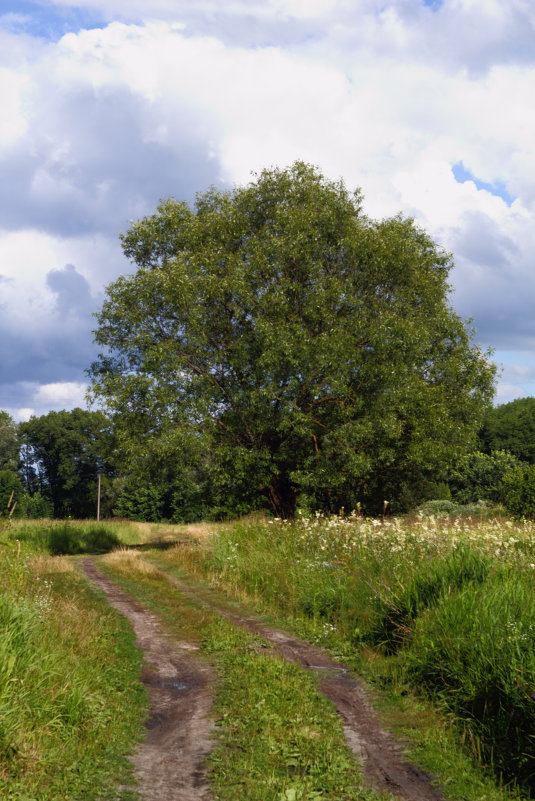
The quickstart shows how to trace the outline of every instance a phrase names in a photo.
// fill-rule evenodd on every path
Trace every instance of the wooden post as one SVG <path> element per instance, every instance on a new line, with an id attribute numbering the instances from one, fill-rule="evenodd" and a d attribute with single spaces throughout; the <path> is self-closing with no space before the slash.
<path id="1" fill-rule="evenodd" d="M 101 489 L 101 474 L 100 471 L 97 475 L 98 480 L 97 499 L 97 523 L 100 519 L 100 511 Z"/>

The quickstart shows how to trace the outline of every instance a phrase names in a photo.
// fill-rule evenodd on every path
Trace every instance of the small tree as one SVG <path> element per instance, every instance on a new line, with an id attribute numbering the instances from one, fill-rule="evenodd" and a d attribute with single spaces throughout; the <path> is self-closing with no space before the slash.
<path id="1" fill-rule="evenodd" d="M 20 446 L 17 431 L 17 426 L 12 417 L 5 411 L 0 410 L 0 470 L 6 470 L 17 471 L 19 464 L 19 450 Z"/>
<path id="2" fill-rule="evenodd" d="M 477 451 L 467 454 L 462 458 L 451 472 L 449 484 L 453 499 L 459 503 L 464 504 L 474 503 L 480 500 L 489 500 L 499 503 L 504 501 L 504 477 L 519 466 L 519 460 L 509 452 L 503 451 L 494 451 L 490 455 Z"/>

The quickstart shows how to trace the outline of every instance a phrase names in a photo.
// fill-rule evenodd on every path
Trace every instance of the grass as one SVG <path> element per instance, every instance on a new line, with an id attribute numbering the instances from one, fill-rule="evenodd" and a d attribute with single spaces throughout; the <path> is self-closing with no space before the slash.
<path id="1" fill-rule="evenodd" d="M 280 618 L 351 662 L 394 699 L 409 698 L 416 707 L 426 707 L 432 726 L 413 727 L 407 706 L 394 700 L 388 705 L 392 722 L 401 729 L 413 729 L 414 753 L 424 767 L 437 771 L 461 799 L 471 785 L 471 798 L 525 797 L 534 791 L 533 758 L 535 667 L 535 545 L 533 524 L 504 521 L 416 517 L 410 520 L 325 519 L 320 516 L 290 524 L 283 521 L 246 521 L 220 529 L 217 535 L 195 547 L 180 547 L 159 555 L 159 563 L 206 578 L 240 598 L 247 598 L 259 608 Z M 437 724 L 443 732 L 442 744 L 434 743 Z M 442 712 L 435 712 L 428 699 Z"/>
<path id="2" fill-rule="evenodd" d="M 314 678 L 302 669 L 265 653 L 265 643 L 180 595 L 165 574 L 137 554 L 127 552 L 106 556 L 103 563 L 114 579 L 162 618 L 169 632 L 176 638 L 196 641 L 201 645 L 203 653 L 215 663 L 219 677 L 216 689 L 215 710 L 218 720 L 217 746 L 209 759 L 209 775 L 215 798 L 221 801 L 233 801 L 237 796 L 246 801 L 359 801 L 378 799 L 377 795 L 363 788 L 361 773 L 354 757 L 345 743 L 341 721 L 330 703 L 319 694 Z"/>
<path id="3" fill-rule="evenodd" d="M 131 798 L 133 794 L 119 788 L 123 784 L 132 784 L 131 766 L 125 755 L 132 751 L 139 739 L 146 706 L 145 692 L 139 682 L 140 661 L 131 630 L 124 620 L 93 592 L 67 559 L 36 552 L 30 541 L 12 541 L 4 532 L 0 539 L 0 580 L 3 586 L 0 601 L 0 797 L 16 801 L 91 801 L 99 799 L 110 801 Z"/>

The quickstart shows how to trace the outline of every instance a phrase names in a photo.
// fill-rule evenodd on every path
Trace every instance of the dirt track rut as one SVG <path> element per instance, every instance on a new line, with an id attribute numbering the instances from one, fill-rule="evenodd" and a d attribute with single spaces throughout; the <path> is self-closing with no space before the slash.
<path id="1" fill-rule="evenodd" d="M 104 592 L 112 606 L 128 618 L 135 631 L 138 645 L 144 652 L 143 682 L 148 687 L 151 707 L 146 739 L 132 759 L 139 784 L 138 790 L 145 801 L 208 801 L 209 795 L 203 772 L 203 763 L 213 744 L 211 733 L 215 726 L 211 717 L 212 675 L 210 668 L 195 655 L 195 646 L 171 641 L 160 629 L 157 618 L 139 605 L 103 575 L 91 559 L 84 559 L 81 564 L 88 578 Z M 230 609 L 206 588 L 196 591 L 190 583 L 168 576 L 180 593 L 234 623 L 260 635 L 269 642 L 274 653 L 319 675 L 319 690 L 332 701 L 343 721 L 348 746 L 361 758 L 367 783 L 373 789 L 407 801 L 443 801 L 443 797 L 435 788 L 430 777 L 407 762 L 401 746 L 382 727 L 362 684 L 349 674 L 349 670 L 334 661 L 322 650 L 261 622 L 256 617 L 241 615 Z"/>
<path id="2" fill-rule="evenodd" d="M 210 735 L 215 726 L 211 717 L 212 687 L 212 673 L 209 667 L 194 655 L 195 646 L 170 640 L 160 630 L 157 618 L 142 607 L 110 581 L 98 570 L 91 559 L 84 559 L 81 564 L 88 578 L 105 593 L 110 604 L 128 619 L 135 631 L 137 644 L 144 653 L 143 682 L 149 690 L 150 710 L 145 739 L 132 759 L 139 784 L 136 788 L 145 801 L 208 801 L 209 795 L 203 771 L 203 761 L 214 745 Z"/>

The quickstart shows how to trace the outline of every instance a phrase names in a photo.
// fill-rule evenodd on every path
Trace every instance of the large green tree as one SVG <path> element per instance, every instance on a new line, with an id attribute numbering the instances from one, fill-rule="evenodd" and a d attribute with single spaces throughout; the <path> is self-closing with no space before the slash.
<path id="1" fill-rule="evenodd" d="M 480 433 L 481 448 L 488 453 L 495 450 L 506 450 L 522 460 L 535 465 L 535 397 L 526 397 L 517 399 L 490 409 L 486 413 L 483 426 Z"/>
<path id="2" fill-rule="evenodd" d="M 94 517 L 96 509 L 97 485 L 97 474 L 113 475 L 112 457 L 114 442 L 109 420 L 103 412 L 76 408 L 71 411 L 52 411 L 40 417 L 33 417 L 19 426 L 20 435 L 24 445 L 24 458 L 23 473 L 30 492 L 38 491 L 53 504 L 54 517 L 74 516 L 79 517 Z"/>
<path id="3" fill-rule="evenodd" d="M 174 440 L 178 460 L 182 452 L 197 452 L 217 494 L 235 497 L 237 506 L 256 505 L 264 497 L 279 516 L 292 516 L 298 496 L 317 506 L 334 509 L 363 501 L 373 510 L 386 500 L 408 503 L 417 497 L 421 477 L 442 470 L 470 445 L 493 390 L 494 366 L 471 342 L 470 332 L 448 304 L 448 274 L 452 260 L 415 223 L 401 217 L 373 222 L 362 213 L 360 195 L 322 177 L 314 168 L 299 162 L 286 170 L 265 170 L 248 186 L 228 191 L 213 189 L 198 195 L 194 208 L 172 199 L 161 203 L 155 214 L 135 223 L 122 238 L 124 251 L 138 269 L 109 286 L 95 335 L 104 352 L 92 366 L 93 389 L 114 415 L 123 440 L 134 454 L 140 443 Z"/>

